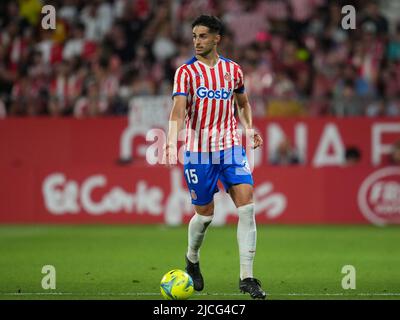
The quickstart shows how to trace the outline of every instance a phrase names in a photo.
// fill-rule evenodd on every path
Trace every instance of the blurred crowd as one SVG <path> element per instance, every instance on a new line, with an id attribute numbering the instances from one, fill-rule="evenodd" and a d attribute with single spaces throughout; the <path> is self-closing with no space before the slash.
<path id="1" fill-rule="evenodd" d="M 93 0 L 89 1 L 75 0 L 42 1 L 38 0 L 15 0 L 0 2 L 0 117 L 9 116 L 43 115 L 84 117 L 103 115 L 123 115 L 128 112 L 130 98 L 138 96 L 171 95 L 174 70 L 193 55 L 191 23 L 199 15 L 205 13 L 219 16 L 225 24 L 224 36 L 220 46 L 220 54 L 241 64 L 245 75 L 245 86 L 251 100 L 255 116 L 365 116 L 371 117 L 400 116 L 400 0 L 367 1 L 287 0 L 195 0 Z M 57 14 L 56 29 L 44 30 L 41 25 L 41 7 L 46 4 L 54 5 Z M 342 6 L 352 4 L 356 10 L 356 29 L 344 30 L 342 26 Z"/>

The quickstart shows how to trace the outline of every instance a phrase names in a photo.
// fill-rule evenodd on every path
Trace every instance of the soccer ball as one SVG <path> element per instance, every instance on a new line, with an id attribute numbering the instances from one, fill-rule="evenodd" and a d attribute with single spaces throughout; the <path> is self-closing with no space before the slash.
<path id="1" fill-rule="evenodd" d="M 163 276 L 161 280 L 160 287 L 161 293 L 164 298 L 168 300 L 186 300 L 192 295 L 194 290 L 192 278 L 184 271 L 177 269 L 175 269 L 168 272 Z"/>

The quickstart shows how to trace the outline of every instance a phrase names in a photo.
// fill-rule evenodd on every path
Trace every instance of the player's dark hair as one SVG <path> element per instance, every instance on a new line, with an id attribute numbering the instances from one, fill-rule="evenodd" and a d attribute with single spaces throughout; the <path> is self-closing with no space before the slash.
<path id="1" fill-rule="evenodd" d="M 205 15 L 200 15 L 200 16 L 196 18 L 194 22 L 192 24 L 192 29 L 196 26 L 204 26 L 209 28 L 210 32 L 215 33 L 222 35 L 223 33 L 223 25 L 220 19 L 215 16 Z"/>

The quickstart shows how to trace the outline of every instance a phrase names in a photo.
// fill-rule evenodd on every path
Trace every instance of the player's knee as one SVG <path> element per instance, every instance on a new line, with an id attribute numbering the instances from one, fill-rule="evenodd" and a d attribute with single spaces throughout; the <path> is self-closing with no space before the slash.
<path id="1" fill-rule="evenodd" d="M 251 196 L 247 197 L 245 197 L 240 199 L 236 199 L 235 204 L 237 208 L 243 207 L 245 206 L 249 206 L 253 204 L 254 206 L 253 197 Z"/>
<path id="2" fill-rule="evenodd" d="M 237 208 L 248 205 L 253 203 L 253 188 L 251 185 L 245 184 L 241 184 L 237 186 L 233 186 L 229 191 L 229 192 L 234 203 Z"/>
<path id="3" fill-rule="evenodd" d="M 195 206 L 195 210 L 197 214 L 204 216 L 212 216 L 214 213 L 214 205 L 215 204 L 211 203 L 203 206 Z"/>
<path id="4" fill-rule="evenodd" d="M 196 213 L 202 216 L 211 217 L 214 215 L 214 211 L 210 209 L 208 210 L 202 210 L 200 211 L 196 210 Z"/>

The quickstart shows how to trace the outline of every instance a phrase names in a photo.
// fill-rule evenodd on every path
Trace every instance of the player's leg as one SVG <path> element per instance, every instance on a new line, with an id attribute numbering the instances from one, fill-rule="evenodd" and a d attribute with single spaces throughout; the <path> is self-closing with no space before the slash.
<path id="1" fill-rule="evenodd" d="M 194 205 L 195 213 L 192 217 L 189 223 L 188 230 L 188 246 L 187 257 L 191 262 L 196 263 L 199 261 L 199 254 L 200 248 L 203 242 L 206 231 L 212 220 L 214 212 L 214 203 L 213 201 L 208 204 L 204 205 Z"/>
<path id="2" fill-rule="evenodd" d="M 237 184 L 239 185 L 234 185 L 229 188 L 229 193 L 238 211 L 238 215 L 239 219 L 237 229 L 237 240 L 239 249 L 240 265 L 240 274 L 239 287 L 241 291 L 250 293 L 252 298 L 261 299 L 265 299 L 266 293 L 262 290 L 260 281 L 253 277 L 253 264 L 256 251 L 257 233 L 255 217 L 255 213 L 253 199 L 253 187 L 249 184 Z"/>
<path id="3" fill-rule="evenodd" d="M 239 184 L 230 186 L 229 193 L 237 209 L 238 214 L 237 239 L 239 248 L 240 262 L 240 276 L 241 280 L 248 278 L 253 278 L 253 263 L 255 255 L 257 234 L 254 209 L 254 205 L 252 197 L 253 192 L 251 184 Z"/>
<path id="4" fill-rule="evenodd" d="M 193 280 L 195 290 L 200 291 L 204 288 L 204 282 L 200 270 L 199 257 L 200 249 L 204 239 L 206 231 L 212 221 L 214 210 L 214 204 L 213 199 L 214 193 L 218 191 L 217 185 L 218 177 L 218 167 L 211 164 L 195 163 L 192 161 L 185 161 L 184 170 L 186 183 L 190 192 L 195 211 L 189 223 L 188 230 L 188 248 L 185 256 L 186 264 L 186 270 Z M 196 159 L 196 155 L 192 155 L 190 159 Z"/>
<path id="5" fill-rule="evenodd" d="M 187 273 L 191 276 L 194 284 L 194 288 L 197 292 L 203 290 L 204 286 L 204 280 L 200 268 L 199 255 L 200 249 L 204 239 L 206 231 L 208 227 L 212 221 L 214 210 L 214 202 L 212 201 L 211 203 L 204 205 L 194 205 L 195 213 L 192 217 L 189 223 L 188 230 L 188 248 L 187 253 L 185 257 L 186 263 L 186 269 Z"/>
<path id="6" fill-rule="evenodd" d="M 231 197 L 237 209 L 239 220 L 237 230 L 237 240 L 239 249 L 240 265 L 240 276 L 239 287 L 242 292 L 248 292 L 254 298 L 259 298 L 263 299 L 267 296 L 262 289 L 259 281 L 253 277 L 253 264 L 256 250 L 257 234 L 254 205 L 253 200 L 253 179 L 247 163 L 247 159 L 243 150 L 241 156 L 236 157 L 232 164 L 226 166 L 220 178 Z M 235 150 L 233 152 L 240 152 Z"/>

